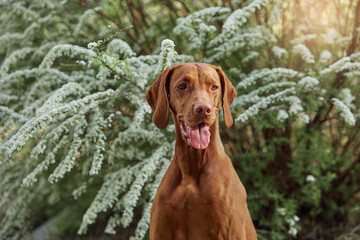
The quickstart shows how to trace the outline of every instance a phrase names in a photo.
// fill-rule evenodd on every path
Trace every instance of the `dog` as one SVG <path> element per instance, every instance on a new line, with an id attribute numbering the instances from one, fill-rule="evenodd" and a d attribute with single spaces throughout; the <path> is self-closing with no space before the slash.
<path id="1" fill-rule="evenodd" d="M 150 225 L 150 240 L 257 240 L 257 235 L 246 202 L 246 191 L 237 174 L 230 159 L 225 152 L 219 133 L 219 114 L 218 107 L 221 98 L 225 124 L 228 128 L 232 126 L 233 120 L 230 111 L 230 106 L 236 96 L 236 90 L 220 67 L 202 63 L 185 63 L 166 68 L 159 76 L 146 93 L 146 99 L 154 112 L 152 120 L 155 125 L 161 129 L 165 128 L 169 121 L 169 112 L 171 108 L 176 133 L 175 152 L 174 157 L 157 190 L 151 210 Z"/>

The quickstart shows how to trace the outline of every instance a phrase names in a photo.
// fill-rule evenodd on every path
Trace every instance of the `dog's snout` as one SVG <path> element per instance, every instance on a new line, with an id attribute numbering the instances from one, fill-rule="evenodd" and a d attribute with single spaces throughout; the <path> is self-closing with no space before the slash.
<path id="1" fill-rule="evenodd" d="M 196 115 L 199 114 L 204 115 L 206 116 L 211 114 L 212 112 L 212 107 L 209 103 L 205 102 L 200 102 L 196 104 L 195 104 L 194 108 L 194 112 Z"/>

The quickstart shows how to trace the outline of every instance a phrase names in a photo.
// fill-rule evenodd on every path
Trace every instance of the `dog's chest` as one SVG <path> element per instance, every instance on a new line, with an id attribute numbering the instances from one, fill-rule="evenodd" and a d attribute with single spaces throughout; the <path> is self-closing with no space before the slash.
<path id="1" fill-rule="evenodd" d="M 218 236 L 227 231 L 224 227 L 224 223 L 228 223 L 230 215 L 230 208 L 222 198 L 215 198 L 202 191 L 202 187 L 197 183 L 183 181 L 175 190 L 172 194 L 170 200 L 169 208 L 166 208 L 167 216 L 169 216 L 168 221 L 172 223 L 174 236 L 173 239 L 224 239 Z"/>
<path id="2" fill-rule="evenodd" d="M 198 186 L 195 182 L 191 181 L 183 181 L 175 190 L 172 195 L 170 201 L 171 206 L 175 209 L 178 210 L 187 210 L 185 209 L 191 210 L 198 204 L 205 201 L 203 200 Z"/>

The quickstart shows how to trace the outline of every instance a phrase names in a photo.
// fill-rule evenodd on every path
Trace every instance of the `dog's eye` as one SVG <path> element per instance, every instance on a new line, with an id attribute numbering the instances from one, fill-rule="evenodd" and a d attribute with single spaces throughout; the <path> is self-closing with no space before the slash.
<path id="1" fill-rule="evenodd" d="M 181 90 L 186 90 L 187 88 L 187 84 L 186 83 L 182 83 L 176 87 Z"/>
<path id="2" fill-rule="evenodd" d="M 216 91 L 218 88 L 218 86 L 217 85 L 213 85 L 211 88 L 212 91 Z"/>

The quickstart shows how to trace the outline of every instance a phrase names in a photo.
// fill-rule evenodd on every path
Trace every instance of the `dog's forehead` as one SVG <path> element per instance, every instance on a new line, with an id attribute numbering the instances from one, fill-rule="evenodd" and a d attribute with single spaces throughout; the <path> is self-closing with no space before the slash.
<path id="1" fill-rule="evenodd" d="M 186 64 L 182 64 L 174 70 L 172 77 L 172 81 L 171 82 L 173 83 L 184 80 L 195 81 L 206 82 L 204 83 L 215 81 L 221 81 L 217 72 L 211 65 L 200 63 L 184 63 Z"/>

